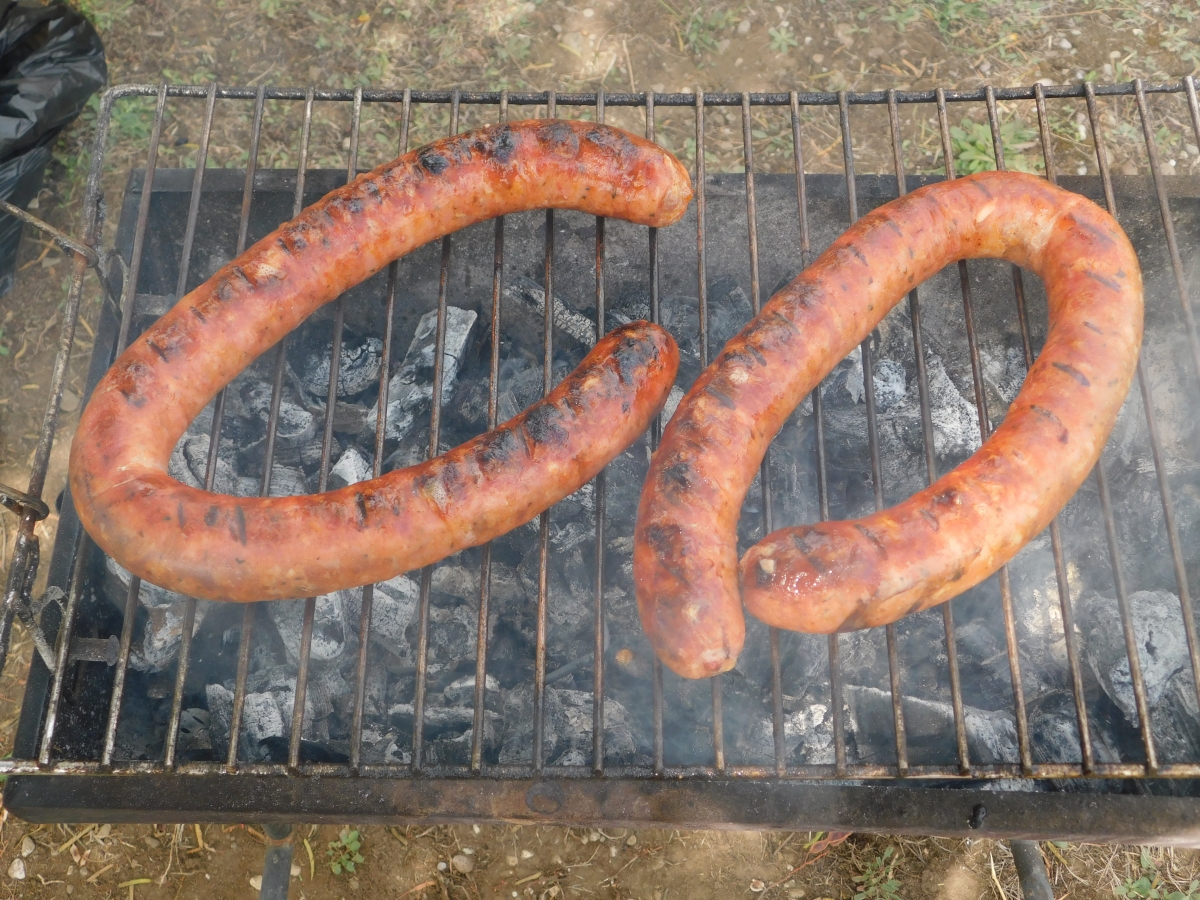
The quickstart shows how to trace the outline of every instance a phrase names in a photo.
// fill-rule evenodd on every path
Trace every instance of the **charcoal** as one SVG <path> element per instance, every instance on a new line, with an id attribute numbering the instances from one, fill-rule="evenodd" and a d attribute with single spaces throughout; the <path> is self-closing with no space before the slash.
<path id="1" fill-rule="evenodd" d="M 543 367 L 522 355 L 501 363 L 498 385 L 497 420 L 500 424 L 509 421 L 543 397 Z"/>
<path id="2" fill-rule="evenodd" d="M 317 597 L 311 644 L 310 659 L 319 662 L 328 662 L 341 656 L 351 638 L 357 631 L 352 622 L 353 610 L 361 601 L 361 593 L 357 590 L 344 590 Z M 268 615 L 282 640 L 289 662 L 298 665 L 301 634 L 306 603 L 302 600 L 281 600 L 268 603 Z"/>
<path id="3" fill-rule="evenodd" d="M 177 755 L 184 759 L 195 759 L 211 756 L 213 748 L 209 726 L 209 711 L 202 708 L 187 708 L 181 712 L 177 745 Z"/>
<path id="4" fill-rule="evenodd" d="M 106 593 L 119 610 L 124 610 L 127 592 L 132 579 L 131 573 L 110 557 L 106 556 L 105 561 L 106 570 L 110 577 L 106 579 Z M 139 604 L 147 609 L 153 609 L 158 607 L 179 605 L 186 600 L 185 596 L 150 583 L 141 579 L 138 596 Z"/>
<path id="5" fill-rule="evenodd" d="M 593 697 L 592 692 L 547 688 L 544 697 L 544 758 L 550 765 L 587 765 L 591 759 Z M 532 758 L 533 735 L 532 688 L 522 684 L 508 692 L 503 711 L 504 729 L 499 758 L 500 763 L 528 763 Z M 605 698 L 605 763 L 612 765 L 632 763 L 637 751 L 632 729 L 632 719 L 623 705 L 614 699 Z"/>
<path id="6" fill-rule="evenodd" d="M 877 688 L 848 685 L 842 691 L 847 710 L 847 728 L 855 740 L 860 763 L 895 763 L 895 746 L 893 736 L 894 718 L 891 693 Z M 901 698 L 909 749 L 914 757 L 924 756 L 944 760 L 953 755 L 955 730 L 953 707 L 948 703 L 907 696 Z M 1008 711 L 986 711 L 968 705 L 963 712 L 971 761 L 983 764 L 1012 763 L 1018 760 L 1015 719 Z"/>
<path id="7" fill-rule="evenodd" d="M 383 342 L 374 336 L 360 339 L 343 331 L 336 396 L 340 398 L 351 397 L 378 383 L 382 359 Z M 289 363 L 298 381 L 307 392 L 317 398 L 327 397 L 330 378 L 330 341 L 322 343 L 315 342 L 307 344 L 294 354 L 289 354 Z"/>
<path id="8" fill-rule="evenodd" d="M 296 448 L 308 444 L 319 433 L 319 424 L 315 416 L 301 405 L 284 397 L 280 399 L 276 431 L 277 448 Z M 269 421 L 272 392 L 271 386 L 264 383 L 254 383 L 243 392 L 243 400 L 248 410 L 264 425 Z"/>
<path id="9" fill-rule="evenodd" d="M 443 696 L 449 705 L 471 706 L 474 702 L 476 679 L 474 675 L 469 675 L 455 680 L 443 690 Z M 488 674 L 485 680 L 485 697 L 494 697 L 500 689 L 499 683 L 494 676 Z"/>
<path id="10" fill-rule="evenodd" d="M 1189 656 L 1179 598 L 1168 591 L 1140 591 L 1129 595 L 1128 602 L 1148 704 L 1152 712 L 1167 693 L 1175 676 L 1189 666 Z M 1138 719 L 1123 629 L 1115 600 L 1091 592 L 1080 598 L 1080 625 L 1084 632 L 1084 657 L 1105 692 L 1121 711 L 1131 726 L 1137 727 Z"/>
<path id="11" fill-rule="evenodd" d="M 303 470 L 275 464 L 272 468 L 271 481 L 269 492 L 270 497 L 302 496 L 312 492 Z"/>
<path id="12" fill-rule="evenodd" d="M 832 718 L 829 705 L 817 703 L 784 714 L 783 720 L 786 752 L 789 764 L 798 765 L 832 764 L 835 760 Z M 748 728 L 738 733 L 735 738 L 740 755 L 762 762 L 774 763 L 774 728 L 772 720 L 768 717 L 759 718 Z"/>
<path id="13" fill-rule="evenodd" d="M 545 319 L 545 288 L 530 278 L 520 274 L 506 281 L 503 287 L 501 309 L 503 333 L 519 343 L 529 351 L 539 355 L 542 350 Z M 566 306 L 556 295 L 553 300 L 554 345 L 556 349 L 573 346 L 589 350 L 596 342 L 596 329 L 592 319 Z"/>
<path id="14" fill-rule="evenodd" d="M 407 664 L 412 665 L 413 646 L 408 635 L 410 625 L 415 626 L 419 596 L 419 585 L 404 574 L 375 586 L 371 620 L 370 639 Z"/>
<path id="15" fill-rule="evenodd" d="M 232 718 L 234 695 L 232 691 L 220 684 L 208 684 L 205 689 L 208 720 L 210 745 L 217 756 L 223 758 L 227 757 Z"/>
<path id="16" fill-rule="evenodd" d="M 1051 763 L 1078 763 L 1082 761 L 1077 712 L 1072 694 L 1064 689 L 1048 693 L 1032 701 L 1028 709 L 1029 732 L 1034 762 Z M 1089 730 L 1094 761 L 1100 763 L 1115 763 L 1120 761 L 1119 740 L 1103 717 L 1092 717 L 1089 721 Z"/>
<path id="17" fill-rule="evenodd" d="M 175 658 L 182 640 L 186 601 L 152 607 L 149 611 L 141 639 L 134 644 L 130 657 L 129 665 L 137 671 L 160 672 L 167 668 Z M 210 606 L 208 601 L 197 601 L 192 633 L 193 637 L 202 624 Z"/>
<path id="18" fill-rule="evenodd" d="M 372 479 L 371 460 L 364 452 L 352 445 L 345 450 L 329 472 L 328 487 L 332 490 Z"/>
<path id="19" fill-rule="evenodd" d="M 388 393 L 386 436 L 392 439 L 402 439 L 411 432 L 421 414 L 427 417 L 433 391 L 434 355 L 436 347 L 437 313 L 432 311 L 422 316 L 402 363 L 389 382 Z M 447 405 L 452 397 L 460 363 L 468 351 L 477 315 L 474 311 L 447 306 L 446 317 L 445 350 L 443 355 L 442 404 Z M 367 414 L 365 422 L 367 428 L 374 430 L 378 414 L 374 405 Z"/>
<path id="20" fill-rule="evenodd" d="M 203 489 L 211 442 L 208 433 L 199 435 L 185 435 L 173 451 L 168 463 L 168 474 L 173 478 L 191 487 Z M 237 495 L 240 489 L 236 472 L 228 460 L 219 453 L 212 489 L 216 493 Z M 233 447 L 229 444 L 229 450 L 233 451 Z"/>
<path id="21" fill-rule="evenodd" d="M 471 601 L 478 602 L 480 570 L 476 567 L 470 569 L 460 565 L 443 565 L 434 569 L 431 578 L 431 590 L 436 593 L 458 601 Z"/>

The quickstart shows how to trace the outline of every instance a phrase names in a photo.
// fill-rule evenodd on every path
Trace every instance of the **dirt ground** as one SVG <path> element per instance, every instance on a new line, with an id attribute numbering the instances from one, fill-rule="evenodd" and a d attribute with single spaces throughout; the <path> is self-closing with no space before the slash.
<path id="1" fill-rule="evenodd" d="M 804 0 L 790 4 L 742 3 L 475 0 L 420 3 L 415 0 L 75 0 L 105 37 L 112 83 L 170 81 L 253 85 L 386 86 L 635 91 L 919 88 L 1175 78 L 1200 71 L 1200 8 L 1194 0 L 1073 0 Z M 332 872 L 330 843 L 340 841 L 337 827 L 296 831 L 293 898 L 395 897 L 601 897 L 615 900 L 751 896 L 801 898 L 1016 898 L 1018 894 L 1011 857 L 1002 843 L 837 835 L 643 831 L 463 826 L 407 829 L 363 828 L 356 871 Z M 4 814 L 0 830 L 0 894 L 15 897 L 253 897 L 265 847 L 257 826 L 29 826 Z M 26 229 L 15 290 L 0 300 L 0 482 L 25 487 L 61 327 L 71 264 L 55 247 Z M 1056 897 L 1200 897 L 1200 857 L 1192 852 L 1044 844 Z M 82 185 L 95 115 L 94 107 L 62 136 L 34 212 L 69 232 L 79 232 Z M 61 489 L 100 302 L 98 284 L 89 279 L 45 495 L 51 502 Z M 141 164 L 152 107 L 131 103 L 115 120 L 106 192 L 113 205 L 128 167 Z M 1180 104 L 1154 111 L 1165 175 L 1198 171 L 1200 150 Z M 21 635 L 0 683 L 0 752 L 10 749 L 32 642 Z M 1080 107 L 1061 110 L 1050 124 L 1063 170 L 1095 171 Z M 741 166 L 741 123 L 718 109 L 709 118 L 709 171 Z M 835 118 L 815 114 L 806 124 L 806 155 L 812 171 L 838 171 L 840 139 Z M 246 119 L 234 113 L 215 128 L 208 165 L 240 166 L 246 161 Z M 169 117 L 161 166 L 194 163 L 199 119 L 181 111 Z M 926 123 L 904 120 L 911 170 L 942 171 L 940 140 Z M 294 165 L 294 116 L 283 114 L 265 130 L 260 166 Z M 1138 134 L 1110 115 L 1106 136 L 1117 170 L 1146 171 Z M 1035 168 L 1029 110 L 1002 108 L 1012 165 Z M 314 134 L 314 165 L 344 165 L 343 124 L 333 113 Z M 691 119 L 660 112 L 659 138 L 690 163 L 695 153 Z M 363 158 L 394 156 L 397 124 L 383 115 L 363 127 Z M 954 139 L 958 163 L 989 166 L 987 145 L 966 121 Z M 785 156 L 777 123 L 756 120 L 756 152 L 767 169 Z M 862 132 L 859 171 L 890 171 L 889 149 Z M 13 517 L 0 511 L 0 578 L 6 570 L 16 532 Z M 415 122 L 413 143 L 441 134 L 445 121 Z M 613 109 L 609 120 L 640 130 L 640 112 Z M 45 553 L 53 542 L 56 514 L 38 527 Z M 114 214 L 104 240 L 111 247 Z"/>

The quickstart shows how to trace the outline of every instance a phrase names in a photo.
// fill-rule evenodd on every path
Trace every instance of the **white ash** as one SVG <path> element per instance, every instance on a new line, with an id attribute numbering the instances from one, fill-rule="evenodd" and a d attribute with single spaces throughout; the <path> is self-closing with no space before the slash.
<path id="1" fill-rule="evenodd" d="M 408 637 L 408 628 L 415 622 L 419 599 L 419 585 L 408 576 L 400 575 L 388 581 L 375 585 L 371 620 L 370 641 L 382 647 L 408 665 L 414 665 L 413 655 L 414 649 Z"/>
<path id="2" fill-rule="evenodd" d="M 361 590 L 351 589 L 316 597 L 310 659 L 322 662 L 331 661 L 342 655 L 350 638 L 357 630 L 352 621 L 358 615 L 350 607 L 357 607 L 361 600 Z M 280 637 L 289 660 L 293 665 L 298 664 L 305 605 L 305 600 L 276 600 L 268 604 L 268 614 Z"/>
<path id="3" fill-rule="evenodd" d="M 590 761 L 592 746 L 592 722 L 593 696 L 591 692 L 547 688 L 544 697 L 544 758 L 548 764 L 570 764 L 579 759 Z M 521 685 L 508 691 L 503 708 L 504 732 L 499 758 L 501 763 L 528 763 L 532 758 L 533 743 L 532 686 Z M 632 761 L 637 751 L 631 726 L 632 718 L 621 703 L 611 698 L 605 698 L 604 756 L 606 764 L 624 764 Z"/>
<path id="4" fill-rule="evenodd" d="M 446 687 L 442 692 L 446 702 L 452 705 L 468 706 L 473 704 L 475 692 L 476 678 L 473 674 L 456 680 Z M 485 696 L 498 694 L 500 685 L 496 678 L 490 674 L 485 677 Z"/>
<path id="5" fill-rule="evenodd" d="M 344 451 L 339 459 L 330 470 L 328 484 L 331 490 L 366 481 L 372 479 L 372 463 L 370 457 L 352 444 Z"/>
<path id="6" fill-rule="evenodd" d="M 816 703 L 791 712 L 785 712 L 783 719 L 785 744 L 788 762 L 801 765 L 818 764 L 831 764 L 836 760 L 830 709 L 828 704 Z M 738 742 L 748 757 L 764 760 L 774 758 L 774 727 L 771 719 L 759 719 L 750 726 Z"/>
<path id="7" fill-rule="evenodd" d="M 842 691 L 847 710 L 847 727 L 855 739 L 860 761 L 878 762 L 894 760 L 895 749 L 892 734 L 894 719 L 891 693 L 872 687 L 846 685 Z M 988 711 L 965 705 L 964 718 L 971 760 L 983 764 L 1010 763 L 1018 760 L 1017 739 L 1014 716 L 1006 711 Z M 910 749 L 923 745 L 933 748 L 953 748 L 954 714 L 950 703 L 922 699 L 905 695 L 902 700 L 906 732 Z"/>
<path id="8" fill-rule="evenodd" d="M 1128 602 L 1147 701 L 1152 712 L 1169 690 L 1172 679 L 1190 663 L 1179 599 L 1175 594 L 1165 591 L 1140 591 L 1129 595 Z M 1115 600 L 1091 592 L 1081 597 L 1081 625 L 1085 640 L 1084 656 L 1105 692 L 1121 710 L 1130 724 L 1137 727 L 1138 717 L 1123 628 Z"/>
<path id="9" fill-rule="evenodd" d="M 684 391 L 677 385 L 673 385 L 666 400 L 661 416 L 664 425 L 672 419 L 680 403 L 684 396 Z"/>
<path id="10" fill-rule="evenodd" d="M 204 483 L 211 441 L 208 434 L 193 435 L 185 434 L 173 451 L 168 462 L 168 474 L 173 478 L 191 487 L 200 489 L 204 488 Z M 219 453 L 216 462 L 212 491 L 219 494 L 237 495 L 241 488 L 234 466 Z"/>
<path id="11" fill-rule="evenodd" d="M 186 599 L 184 595 L 174 592 L 148 582 L 143 579 L 140 583 L 138 598 L 139 604 L 148 609 L 182 603 Z M 132 579 L 131 573 L 110 557 L 105 556 L 105 565 L 109 573 L 116 577 L 124 588 L 128 589 Z M 110 599 L 120 609 L 124 609 L 126 593 L 122 591 L 119 596 L 109 591 Z"/>
<path id="12" fill-rule="evenodd" d="M 311 442 L 318 432 L 318 421 L 311 411 L 285 397 L 280 397 L 276 430 L 276 441 L 278 446 L 290 448 L 300 447 Z M 243 400 L 248 410 L 264 425 L 269 421 L 272 393 L 271 385 L 257 381 L 244 391 Z"/>
<path id="13" fill-rule="evenodd" d="M 386 436 L 392 439 L 403 439 L 413 428 L 420 413 L 429 409 L 433 392 L 432 376 L 436 346 L 437 312 L 432 310 L 421 317 L 411 343 L 399 368 L 389 381 L 387 413 Z M 442 405 L 446 406 L 451 398 L 461 359 L 468 347 L 477 314 L 473 311 L 450 306 L 446 310 L 445 349 L 442 362 Z M 378 418 L 378 409 L 373 406 L 366 416 L 365 428 L 374 431 Z"/>
<path id="14" fill-rule="evenodd" d="M 129 663 L 134 670 L 150 673 L 164 671 L 175 658 L 182 642 L 186 603 L 185 601 L 152 607 L 149 611 L 140 641 L 135 641 L 131 653 Z M 202 624 L 210 606 L 208 601 L 197 601 L 192 632 L 193 638 Z"/>
<path id="15" fill-rule="evenodd" d="M 1023 350 L 1016 347 L 1007 347 L 997 353 L 980 347 L 980 355 L 982 374 L 985 383 L 1005 405 L 1011 404 L 1023 384 L 1026 374 L 1026 370 Z"/>

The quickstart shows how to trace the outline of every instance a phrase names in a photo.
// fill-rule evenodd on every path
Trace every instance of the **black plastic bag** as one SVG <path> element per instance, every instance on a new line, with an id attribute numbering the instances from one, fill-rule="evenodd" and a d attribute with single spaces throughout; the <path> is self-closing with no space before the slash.
<path id="1" fill-rule="evenodd" d="M 92 94 L 104 86 L 108 77 L 103 46 L 94 28 L 81 14 L 62 3 L 44 5 L 33 0 L 0 0 L 0 197 L 24 209 L 38 195 L 53 143 L 62 129 L 80 115 Z M 22 223 L 10 216 L 0 215 L 0 297 L 11 289 Z"/>

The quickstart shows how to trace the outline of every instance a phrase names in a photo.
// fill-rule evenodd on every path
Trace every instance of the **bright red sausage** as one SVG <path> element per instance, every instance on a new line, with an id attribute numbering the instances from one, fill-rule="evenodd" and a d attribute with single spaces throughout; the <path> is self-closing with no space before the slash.
<path id="1" fill-rule="evenodd" d="M 789 286 L 777 294 L 701 375 L 666 429 L 643 491 L 635 537 L 634 573 L 642 622 L 664 664 L 685 677 L 704 677 L 733 667 L 744 641 L 742 602 L 755 617 L 778 628 L 824 633 L 881 625 L 958 595 L 995 571 L 1050 522 L 1095 465 L 1130 385 L 1142 338 L 1143 307 L 1141 271 L 1131 244 L 1112 217 L 1093 203 L 1033 176 L 991 172 L 925 187 L 865 215 Z M 749 551 L 738 568 L 735 530 L 743 499 L 773 436 L 794 408 L 909 290 L 957 259 L 1000 257 L 1033 270 L 1045 281 L 1050 325 L 1045 346 L 999 428 L 968 461 L 899 505 L 855 521 L 829 522 L 774 532 Z"/>
<path id="2" fill-rule="evenodd" d="M 649 142 L 615 128 L 590 123 L 542 120 L 489 127 L 437 142 L 355 179 L 265 238 L 186 297 L 127 349 L 97 386 L 77 428 L 70 460 L 71 495 L 86 531 L 119 563 L 148 581 L 197 598 L 240 601 L 304 597 L 387 579 L 504 534 L 579 488 L 642 433 L 665 402 L 678 366 L 678 350 L 666 331 L 642 321 L 618 329 L 599 342 L 577 370 L 542 401 L 515 419 L 437 459 L 360 484 L 314 496 L 256 499 L 211 494 L 185 486 L 167 476 L 168 456 L 190 422 L 225 385 L 320 306 L 415 248 L 465 226 L 504 214 L 538 208 L 567 208 L 658 227 L 681 218 L 691 197 L 690 177 L 674 157 Z"/>

